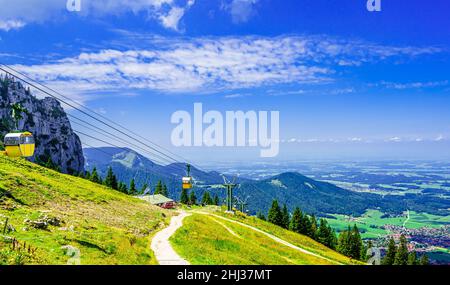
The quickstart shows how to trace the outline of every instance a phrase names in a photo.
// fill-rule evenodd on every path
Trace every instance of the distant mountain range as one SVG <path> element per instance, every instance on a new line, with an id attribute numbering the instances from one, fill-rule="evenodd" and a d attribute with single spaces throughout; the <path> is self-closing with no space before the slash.
<path id="1" fill-rule="evenodd" d="M 435 209 L 446 209 L 450 208 L 449 202 L 445 200 L 428 198 L 420 195 L 405 195 L 404 197 L 389 195 L 384 196 L 370 193 L 360 193 L 345 189 L 329 183 L 317 181 L 295 172 L 287 172 L 263 180 L 237 179 L 240 185 L 234 192 L 235 196 L 244 199 L 248 197 L 248 211 L 253 214 L 259 211 L 266 213 L 272 202 L 275 198 L 282 204 L 286 204 L 291 210 L 297 206 L 307 213 L 312 213 L 322 216 L 332 214 L 361 215 L 368 209 L 378 209 L 386 213 L 399 214 L 407 209 L 427 212 L 444 215 L 444 212 L 439 212 Z M 101 175 L 105 176 L 107 169 L 111 166 L 120 181 L 127 182 L 134 178 L 139 188 L 147 182 L 153 190 L 159 179 L 168 185 L 170 198 L 179 199 L 181 188 L 181 177 L 185 175 L 185 164 L 173 164 L 165 166 L 159 165 L 132 150 L 125 148 L 102 147 L 104 148 L 84 148 L 85 162 L 85 169 L 92 170 L 95 166 Z M 218 195 L 223 201 L 225 198 L 225 190 L 219 186 L 224 182 L 219 172 L 205 172 L 193 167 L 191 173 L 196 182 L 194 189 L 199 199 L 204 191 L 208 191 L 213 195 Z"/>

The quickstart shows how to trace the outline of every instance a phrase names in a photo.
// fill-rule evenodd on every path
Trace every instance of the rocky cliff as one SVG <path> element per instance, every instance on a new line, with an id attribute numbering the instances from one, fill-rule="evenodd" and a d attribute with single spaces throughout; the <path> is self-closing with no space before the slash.
<path id="1" fill-rule="evenodd" d="M 61 172 L 75 174 L 84 171 L 84 159 L 81 142 L 79 138 L 73 131 L 67 116 L 64 110 L 56 99 L 48 97 L 40 100 L 33 96 L 28 88 L 8 77 L 0 77 L 0 138 L 2 142 L 5 134 L 14 129 L 14 121 L 12 117 L 11 104 L 20 103 L 28 112 L 21 115 L 23 116 L 19 123 L 19 130 L 29 131 L 34 134 L 36 142 L 36 149 L 35 156 L 31 160 L 36 162 L 47 163 L 51 163 L 59 168 Z"/>

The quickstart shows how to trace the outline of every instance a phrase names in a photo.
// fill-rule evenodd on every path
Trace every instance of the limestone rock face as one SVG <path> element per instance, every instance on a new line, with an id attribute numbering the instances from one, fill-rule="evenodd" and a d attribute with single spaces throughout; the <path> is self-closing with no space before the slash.
<path id="1" fill-rule="evenodd" d="M 51 163 L 64 173 L 76 174 L 84 171 L 84 159 L 81 141 L 77 135 L 73 132 L 70 122 L 64 110 L 60 104 L 56 99 L 50 97 L 40 100 L 33 96 L 30 91 L 19 82 L 7 77 L 1 77 L 0 82 L 0 138 L 2 142 L 4 135 L 10 131 L 15 129 L 11 105 L 19 102 L 28 112 L 23 114 L 18 126 L 20 131 L 28 131 L 33 133 L 36 141 L 36 147 L 35 156 L 29 160 L 44 163 Z"/>

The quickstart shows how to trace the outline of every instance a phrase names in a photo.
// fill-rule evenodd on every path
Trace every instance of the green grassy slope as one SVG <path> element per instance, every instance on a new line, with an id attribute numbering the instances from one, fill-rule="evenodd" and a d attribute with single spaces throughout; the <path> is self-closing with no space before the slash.
<path id="1" fill-rule="evenodd" d="M 61 174 L 22 160 L 12 160 L 0 154 L 0 264 L 66 264 L 70 257 L 64 246 L 72 246 L 80 250 L 80 264 L 150 264 L 155 263 L 149 244 L 151 236 L 169 220 L 171 213 L 148 204 L 142 201 L 79 178 Z M 50 225 L 45 229 L 36 229 L 30 223 L 45 220 L 55 225 Z M 4 231 L 6 218 L 15 231 Z M 60 224 L 53 222 L 60 219 Z"/>
<path id="2" fill-rule="evenodd" d="M 348 258 L 316 242 L 309 238 L 286 230 L 274 225 L 252 217 L 238 215 L 234 216 L 218 212 L 213 213 L 257 228 L 284 240 L 294 245 L 311 252 L 324 258 L 304 253 L 277 242 L 263 234 L 243 226 L 212 216 L 195 213 L 183 221 L 183 225 L 170 240 L 175 250 L 192 264 L 204 264 L 273 265 L 296 265 L 356 264 L 360 263 Z"/>

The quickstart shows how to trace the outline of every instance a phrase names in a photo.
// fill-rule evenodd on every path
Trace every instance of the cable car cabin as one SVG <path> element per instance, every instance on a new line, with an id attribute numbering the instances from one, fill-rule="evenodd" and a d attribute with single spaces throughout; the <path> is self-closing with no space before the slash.
<path id="1" fill-rule="evenodd" d="M 192 187 L 192 177 L 183 177 L 182 180 L 182 185 L 183 189 L 191 189 Z"/>
<path id="2" fill-rule="evenodd" d="M 9 157 L 17 158 L 18 157 L 33 157 L 35 150 L 35 142 L 34 138 L 32 134 L 28 132 L 23 132 L 21 133 L 10 133 L 6 135 L 4 139 L 4 143 L 6 154 Z"/>

